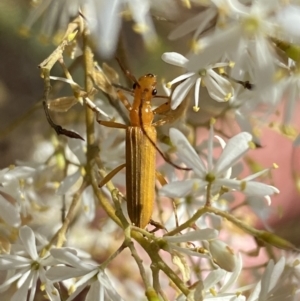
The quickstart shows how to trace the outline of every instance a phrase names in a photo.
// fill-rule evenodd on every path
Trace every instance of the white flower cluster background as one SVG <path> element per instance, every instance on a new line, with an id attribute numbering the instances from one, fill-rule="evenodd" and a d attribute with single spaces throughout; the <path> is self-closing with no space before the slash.
<path id="1" fill-rule="evenodd" d="M 49 44 L 35 71 L 40 74 L 40 98 L 34 107 L 44 112 L 40 121 L 39 136 L 26 160 L 15 159 L 0 170 L 0 299 L 16 301 L 82 301 L 114 300 L 263 301 L 300 300 L 300 243 L 297 226 L 288 228 L 288 222 L 299 217 L 300 167 L 299 145 L 300 53 L 300 2 L 296 0 L 42 0 L 33 2 L 19 29 L 19 35 L 32 40 L 36 37 Z M 21 127 L 29 120 L 25 118 L 15 126 Z M 11 136 L 12 127 L 2 135 Z M 15 49 L 22 54 L 26 49 Z"/>

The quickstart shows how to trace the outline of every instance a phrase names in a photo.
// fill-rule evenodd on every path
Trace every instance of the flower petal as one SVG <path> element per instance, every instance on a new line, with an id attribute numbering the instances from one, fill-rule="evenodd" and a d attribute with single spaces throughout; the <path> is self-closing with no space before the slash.
<path id="1" fill-rule="evenodd" d="M 272 272 L 272 276 L 270 278 L 269 287 L 269 291 L 270 291 L 275 287 L 281 276 L 284 270 L 285 266 L 285 257 L 281 257 L 279 261 L 276 263 Z"/>
<path id="2" fill-rule="evenodd" d="M 86 264 L 76 255 L 76 251 L 72 249 L 68 248 L 60 248 L 58 249 L 51 249 L 50 252 L 53 257 L 60 262 L 71 266 L 76 268 L 88 270 L 88 271 L 92 269 L 94 267 L 93 266 Z"/>
<path id="3" fill-rule="evenodd" d="M 196 72 L 201 69 L 205 68 L 211 63 L 216 61 L 220 59 L 223 54 L 227 51 L 235 49 L 239 40 L 240 39 L 235 38 L 239 36 L 240 26 L 239 24 L 227 27 L 227 29 L 214 32 L 214 34 L 206 36 L 207 37 L 201 38 L 198 42 L 201 48 L 198 54 L 192 55 L 189 61 L 186 65 L 187 70 Z"/>
<path id="4" fill-rule="evenodd" d="M 20 225 L 21 221 L 20 214 L 16 207 L 9 202 L 2 196 L 1 191 L 0 194 L 0 215 L 1 219 L 10 226 L 13 227 L 17 227 Z"/>
<path id="5" fill-rule="evenodd" d="M 191 88 L 194 84 L 197 78 L 198 77 L 192 76 L 191 76 L 183 82 L 178 85 L 175 89 L 172 95 L 171 104 L 171 108 L 174 110 L 178 107 L 181 102 L 182 102 L 189 92 Z"/>
<path id="6" fill-rule="evenodd" d="M 93 190 L 91 185 L 90 185 L 83 191 L 82 196 L 82 201 L 84 212 L 89 222 L 93 221 L 95 217 L 96 212 L 95 211 L 95 202 Z"/>
<path id="7" fill-rule="evenodd" d="M 207 173 L 206 168 L 203 162 L 189 142 L 183 134 L 178 130 L 174 128 L 171 128 L 169 132 L 170 137 L 172 144 L 176 147 L 178 156 L 188 167 L 192 168 L 197 175 L 201 178 L 204 178 L 206 174 Z"/>
<path id="8" fill-rule="evenodd" d="M 2 283 L 1 282 L 0 289 L 0 293 L 1 293 L 7 290 L 11 284 L 21 277 L 22 277 L 23 273 L 27 272 L 25 271 L 27 270 L 21 270 L 19 271 L 15 274 L 11 276 L 12 277 L 5 279 L 7 280 Z"/>
<path id="9" fill-rule="evenodd" d="M 19 232 L 19 236 L 27 252 L 33 260 L 37 260 L 39 257 L 37 253 L 35 237 L 33 230 L 29 227 L 28 226 L 24 226 L 20 228 Z"/>
<path id="10" fill-rule="evenodd" d="M 10 168 L 6 174 L 5 172 L 4 179 L 6 180 L 10 180 L 16 178 L 20 179 L 21 178 L 26 178 L 33 175 L 36 171 L 36 169 L 29 167 L 25 166 L 21 166 L 21 167 L 18 166 L 11 169 Z"/>
<path id="11" fill-rule="evenodd" d="M 278 23 L 279 28 L 283 29 L 285 32 L 284 34 L 293 42 L 293 38 L 298 40 L 299 43 L 300 34 L 298 29 L 300 25 L 300 10 L 299 6 L 293 5 L 290 4 L 285 6 L 280 10 L 278 10 L 278 12 L 275 18 L 276 23 Z"/>
<path id="12" fill-rule="evenodd" d="M 37 271 L 36 271 L 34 272 L 33 273 L 32 278 L 32 282 L 30 286 L 31 287 L 30 292 L 30 296 L 28 301 L 34 301 L 34 299 L 36 291 L 37 285 L 37 281 L 39 277 L 39 275 Z"/>
<path id="13" fill-rule="evenodd" d="M 74 174 L 68 176 L 64 179 L 59 187 L 56 192 L 57 195 L 62 195 L 66 194 L 75 183 L 79 180 L 81 176 L 81 172 L 79 168 Z"/>
<path id="14" fill-rule="evenodd" d="M 104 271 L 100 270 L 97 276 L 98 277 L 98 281 L 105 287 L 105 294 L 108 298 L 109 300 L 116 301 L 121 301 L 123 300 L 120 295 L 119 295 L 115 289 L 113 284 Z"/>
<path id="15" fill-rule="evenodd" d="M 221 269 L 216 269 L 218 270 L 211 271 L 208 276 L 204 279 L 203 284 L 205 289 L 211 289 L 209 288 L 213 287 L 225 276 L 226 272 L 225 270 Z"/>
<path id="16" fill-rule="evenodd" d="M 191 180 L 179 181 L 175 181 L 165 185 L 160 189 L 160 195 L 163 196 L 167 196 L 173 198 L 177 198 L 184 197 L 194 192 L 198 192 L 199 189 L 203 187 L 204 188 L 207 184 L 206 182 L 196 179 L 189 179 Z"/>
<path id="17" fill-rule="evenodd" d="M 243 262 L 242 257 L 240 253 L 236 254 L 238 255 L 237 257 L 235 269 L 234 269 L 229 278 L 226 278 L 226 279 L 223 284 L 223 285 L 220 290 L 219 293 L 226 292 L 229 288 L 233 286 L 233 285 L 237 280 L 237 279 L 240 275 L 241 271 L 243 267 Z"/>
<path id="18" fill-rule="evenodd" d="M 178 53 L 174 52 L 167 52 L 163 54 L 161 58 L 162 58 L 163 62 L 164 60 L 165 62 L 175 66 L 184 67 L 184 66 L 188 61 L 188 59 L 182 55 Z"/>
<path id="19" fill-rule="evenodd" d="M 253 181 L 248 181 L 229 179 L 217 179 L 216 184 L 225 186 L 235 190 L 237 190 L 249 195 L 258 196 L 263 196 L 272 195 L 280 192 L 276 187 L 262 183 Z"/>
<path id="20" fill-rule="evenodd" d="M 88 272 L 85 270 L 79 269 L 71 267 L 63 266 L 53 266 L 55 267 L 51 267 L 46 273 L 46 277 L 50 280 L 54 282 L 59 282 L 68 279 L 73 278 L 80 277 L 86 274 Z"/>
<path id="21" fill-rule="evenodd" d="M 104 291 L 103 287 L 101 287 L 100 283 L 98 281 L 94 281 L 96 282 L 93 282 L 86 296 L 86 301 L 92 301 L 97 300 L 101 301 L 104 300 Z"/>
<path id="22" fill-rule="evenodd" d="M 269 286 L 274 268 L 274 261 L 271 259 L 268 264 L 266 269 L 265 270 L 261 280 L 261 291 L 260 291 L 258 300 L 266 300 L 269 290 Z"/>
<path id="23" fill-rule="evenodd" d="M 182 37 L 190 33 L 196 29 L 200 34 L 205 28 L 205 27 L 209 21 L 213 18 L 214 14 L 210 12 L 214 9 L 209 7 L 209 8 L 200 13 L 193 17 L 189 18 L 183 23 L 181 24 L 177 27 L 170 33 L 168 37 L 170 40 L 174 40 Z"/>
<path id="24" fill-rule="evenodd" d="M 30 288 L 30 285 L 32 280 L 33 272 L 27 277 L 27 278 L 20 288 L 18 288 L 18 289 L 14 295 L 12 296 L 11 301 L 26 301 L 27 299 L 27 293 Z"/>
<path id="25" fill-rule="evenodd" d="M 249 149 L 249 143 L 252 139 L 252 135 L 246 132 L 243 132 L 238 134 L 233 137 L 227 142 L 226 146 L 217 161 L 213 169 L 213 172 L 220 175 L 222 173 L 234 165 L 234 163 L 238 161 Z"/>
<path id="26" fill-rule="evenodd" d="M 17 258 L 8 258 L 9 255 L 2 255 L 0 258 L 0 270 L 18 269 L 25 268 L 29 266 L 30 266 L 31 261 L 30 259 L 15 255 L 11 255 L 11 257 L 19 257 Z M 23 259 L 25 260 L 22 260 Z"/>

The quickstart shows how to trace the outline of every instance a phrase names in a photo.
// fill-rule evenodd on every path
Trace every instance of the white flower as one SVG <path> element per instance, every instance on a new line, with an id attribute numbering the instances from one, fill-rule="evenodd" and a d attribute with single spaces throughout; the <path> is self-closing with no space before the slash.
<path id="1" fill-rule="evenodd" d="M 64 31 L 69 21 L 78 16 L 80 10 L 82 12 L 94 37 L 98 49 L 103 57 L 109 58 L 113 55 L 116 48 L 120 29 L 122 22 L 122 15 L 128 9 L 127 16 L 129 14 L 135 22 L 133 29 L 142 35 L 147 44 L 151 45 L 156 39 L 156 35 L 151 16 L 149 12 L 151 2 L 147 0 L 113 0 L 109 1 L 103 0 L 42 0 L 40 4 L 31 12 L 24 25 L 23 32 L 27 33 L 28 29 L 43 15 L 45 15 L 42 24 L 41 29 L 42 33 L 45 37 L 49 37 L 54 31 L 57 25 L 59 30 Z"/>
<path id="2" fill-rule="evenodd" d="M 13 227 L 18 227 L 21 221 L 20 217 L 20 213 L 23 213 L 26 217 L 26 208 L 28 205 L 28 201 L 26 197 L 25 188 L 26 181 L 32 180 L 33 176 L 35 175 L 37 170 L 31 167 L 27 166 L 11 166 L 11 167 L 0 170 L 0 217 L 9 225 Z"/>
<path id="3" fill-rule="evenodd" d="M 55 194 L 60 196 L 67 195 L 72 195 L 79 189 L 81 184 L 83 180 L 83 173 L 82 169 L 86 163 L 86 156 L 84 152 L 84 142 L 77 139 L 69 139 L 68 143 L 70 148 L 66 148 L 66 156 L 70 161 L 74 163 L 74 165 L 69 163 L 69 167 L 67 171 L 67 175 L 61 182 Z"/>
<path id="4" fill-rule="evenodd" d="M 9 276 L 0 286 L 0 291 L 5 291 L 13 283 L 18 280 L 17 284 L 18 290 L 12 295 L 11 301 L 27 301 L 25 300 L 33 301 L 35 296 L 37 281 L 40 280 L 42 285 L 45 289 L 46 294 L 51 301 L 60 301 L 59 293 L 56 289 L 46 277 L 45 275 L 46 269 L 53 261 L 48 254 L 42 257 L 38 254 L 35 242 L 35 236 L 31 228 L 24 226 L 19 230 L 19 236 L 21 241 L 21 245 L 16 245 L 16 252 L 13 254 L 0 254 L 0 270 L 7 270 Z M 27 294 L 30 289 L 29 299 L 27 299 Z"/>
<path id="5" fill-rule="evenodd" d="M 47 271 L 46 276 L 54 282 L 62 281 L 67 279 L 81 277 L 76 283 L 73 288 L 75 290 L 66 301 L 72 300 L 89 285 L 90 285 L 89 291 L 86 297 L 85 301 L 92 301 L 96 300 L 100 301 L 109 300 L 115 300 L 120 301 L 122 299 L 116 291 L 104 271 L 97 265 L 85 263 L 77 256 L 77 252 L 72 249 L 65 248 L 63 249 L 53 249 L 50 251 L 53 257 L 59 262 L 68 265 L 66 266 L 56 266 L 52 267 Z"/>
<path id="6" fill-rule="evenodd" d="M 258 182 L 252 181 L 252 179 L 260 175 L 263 171 L 243 179 L 244 180 L 231 179 L 231 169 L 236 162 L 249 150 L 252 137 L 249 133 L 243 132 L 238 134 L 230 139 L 226 144 L 218 137 L 219 142 L 225 146 L 221 154 L 213 166 L 213 127 L 211 126 L 208 145 L 207 166 L 205 164 L 192 147 L 184 135 L 176 129 L 170 128 L 170 137 L 172 144 L 176 147 L 179 158 L 189 167 L 194 171 L 196 178 L 171 183 L 164 186 L 160 191 L 161 195 L 172 197 L 182 197 L 194 192 L 202 195 L 210 185 L 211 191 L 217 193 L 223 186 L 230 190 L 238 190 L 248 195 L 259 196 L 265 197 L 276 193 L 280 193 L 278 189 L 272 186 Z"/>
<path id="7" fill-rule="evenodd" d="M 267 301 L 275 300 L 279 297 L 280 300 L 284 300 L 287 296 L 279 296 L 275 293 L 282 285 L 282 275 L 284 270 L 285 264 L 285 258 L 281 257 L 279 261 L 275 265 L 273 260 L 271 259 L 268 264 L 265 270 L 261 280 L 257 284 L 251 293 L 247 301 L 252 301 L 269 300 Z"/>
<path id="8" fill-rule="evenodd" d="M 35 22 L 43 15 L 43 21 L 40 29 L 43 36 L 48 37 L 56 30 L 55 26 L 59 30 L 65 30 L 70 19 L 75 18 L 78 14 L 80 3 L 83 1 L 79 0 L 66 0 L 62 1 L 52 0 L 42 0 L 30 13 L 24 24 L 24 28 L 25 32 L 32 27 Z"/>
<path id="9" fill-rule="evenodd" d="M 275 1 L 252 1 L 251 4 L 243 4 L 237 0 L 229 0 L 227 1 L 214 1 L 220 10 L 226 12 L 227 19 L 221 26 L 217 26 L 214 31 L 203 37 L 198 40 L 198 54 L 191 56 L 186 67 L 192 71 L 198 69 L 204 68 L 209 64 L 224 57 L 226 57 L 235 63 L 236 73 L 241 75 L 239 79 L 245 80 L 244 75 L 251 77 L 246 79 L 255 84 L 256 89 L 264 89 L 272 83 L 275 70 L 275 52 L 272 45 L 269 41 L 269 36 L 275 33 L 276 26 L 272 19 L 274 12 L 280 9 L 280 5 Z"/>
<path id="10" fill-rule="evenodd" d="M 174 40 L 182 37 L 194 31 L 193 40 L 197 40 L 198 36 L 208 27 L 209 27 L 211 23 L 210 23 L 217 14 L 218 12 L 217 7 L 213 4 L 211 3 L 212 5 L 202 11 L 198 14 L 185 21 L 177 27 L 170 33 L 168 37 L 170 40 Z"/>
<path id="11" fill-rule="evenodd" d="M 216 301 L 245 301 L 246 299 L 238 290 L 235 292 L 231 289 L 237 280 L 241 272 L 242 268 L 242 258 L 239 253 L 235 268 L 232 273 L 226 271 L 222 269 L 217 269 L 212 271 L 206 276 L 204 280 L 200 280 L 194 289 L 192 289 L 190 295 L 193 299 L 191 300 Z M 176 300 L 179 301 L 188 300 L 181 294 Z"/>
<path id="12" fill-rule="evenodd" d="M 300 25 L 300 8 L 299 3 L 298 1 L 298 5 L 295 5 L 289 4 L 284 7 L 278 11 L 277 15 L 274 17 L 274 21 L 278 24 L 279 30 L 281 30 L 281 34 L 286 41 L 299 44 L 300 40 L 300 34 L 298 29 Z"/>
<path id="13" fill-rule="evenodd" d="M 297 259 L 297 254 L 294 255 L 296 256 L 289 256 L 289 261 L 288 259 L 285 268 L 281 277 L 285 282 L 284 286 L 280 288 L 280 293 L 290 297 L 290 300 L 297 300 L 299 299 L 300 291 L 299 281 L 300 271 L 300 261 L 298 257 Z"/>
<path id="14" fill-rule="evenodd" d="M 164 223 L 165 229 L 174 229 L 176 226 L 176 219 L 180 225 L 192 217 L 201 207 L 205 205 L 205 196 L 201 196 L 186 198 L 184 197 L 176 199 L 176 218 L 172 210 L 169 212 L 163 211 L 170 218 Z M 206 213 L 201 218 L 196 221 L 196 225 L 201 229 L 209 227 L 216 229 L 221 230 L 222 218 L 214 214 Z M 180 179 L 177 174 L 174 172 L 174 168 L 167 163 L 161 171 L 169 182 L 174 182 L 179 180 L 187 179 L 188 174 L 181 175 Z M 224 202 L 224 195 L 223 198 L 214 202 L 214 207 L 220 210 L 224 211 L 228 210 L 228 202 Z M 231 197 L 227 194 L 227 199 Z M 182 179 L 182 175 L 184 178 Z"/>
<path id="15" fill-rule="evenodd" d="M 289 125 L 296 111 L 296 106 L 299 99 L 300 87 L 300 70 L 298 65 L 293 60 L 289 58 L 287 64 L 279 62 L 279 66 L 283 68 L 281 71 L 278 71 L 278 76 L 282 78 L 276 83 L 280 88 L 280 94 L 278 98 L 280 99 L 284 98 L 287 99 L 284 110 L 283 118 L 283 122 L 285 125 Z"/>
<path id="16" fill-rule="evenodd" d="M 77 192 L 81 185 L 83 181 L 84 168 L 86 164 L 86 155 L 84 151 L 85 146 L 84 142 L 78 139 L 68 139 L 68 148 L 66 148 L 66 155 L 69 160 L 74 163 L 75 166 L 69 165 L 68 174 L 62 181 L 56 192 L 56 195 L 63 196 L 63 195 L 68 196 L 72 195 Z M 91 185 L 88 185 L 82 193 L 82 202 L 83 212 L 88 221 L 93 221 L 95 217 L 96 206 L 95 205 L 95 199 L 93 191 Z"/>
<path id="17" fill-rule="evenodd" d="M 230 99 L 228 103 L 230 110 L 234 111 L 234 115 L 235 119 L 239 125 L 241 130 L 248 132 L 252 134 L 253 140 L 256 144 L 260 144 L 260 141 L 253 132 L 253 122 L 251 122 L 254 117 L 251 113 L 255 110 L 260 103 L 261 99 L 257 94 L 256 91 L 252 91 L 245 89 L 240 84 L 234 89 L 234 93 Z M 257 117 L 259 116 L 255 116 L 255 118 Z"/>
<path id="18" fill-rule="evenodd" d="M 162 249 L 170 253 L 173 262 L 179 269 L 182 275 L 183 281 L 189 281 L 191 277 L 191 271 L 186 259 L 186 256 L 192 256 L 198 258 L 202 258 L 213 259 L 209 251 L 201 246 L 195 244 L 198 242 L 205 242 L 208 240 L 215 239 L 218 235 L 218 231 L 210 228 L 204 228 L 178 235 L 174 236 L 164 236 L 162 240 L 165 241 L 159 245 Z M 191 244 L 192 241 L 196 243 Z"/>
<path id="19" fill-rule="evenodd" d="M 211 98 L 217 101 L 221 102 L 228 101 L 232 94 L 233 90 L 231 83 L 225 78 L 212 69 L 218 68 L 225 67 L 229 65 L 228 63 L 218 63 L 206 66 L 202 68 L 197 68 L 197 66 L 193 65 L 193 68 L 187 67 L 189 64 L 189 60 L 185 57 L 178 53 L 174 52 L 170 52 L 162 54 L 162 59 L 167 63 L 187 69 L 187 73 L 180 76 L 168 83 L 169 87 L 175 83 L 182 81 L 175 89 L 172 96 L 172 101 L 171 108 L 175 110 L 184 99 L 194 84 L 195 86 L 194 92 L 195 102 L 194 109 L 196 112 L 199 108 L 199 96 L 201 83 L 206 86 L 208 92 Z"/>

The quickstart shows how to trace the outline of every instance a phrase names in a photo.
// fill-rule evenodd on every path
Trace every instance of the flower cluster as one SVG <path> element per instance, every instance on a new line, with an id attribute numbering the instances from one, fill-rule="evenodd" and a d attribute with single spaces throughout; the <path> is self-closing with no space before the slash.
<path id="1" fill-rule="evenodd" d="M 257 152 L 267 151 L 271 139 L 260 134 L 270 127 L 295 140 L 295 154 L 299 143 L 293 122 L 299 95 L 299 43 L 300 7 L 298 1 L 260 0 L 126 0 L 98 1 L 41 0 L 31 12 L 21 29 L 24 35 L 41 20 L 41 35 L 57 42 L 56 49 L 39 65 L 44 83 L 43 105 L 49 125 L 61 136 L 41 134 L 32 158 L 0 170 L 0 291 L 7 300 L 19 301 L 48 299 L 53 301 L 138 300 L 206 300 L 225 301 L 298 300 L 300 291 L 299 280 L 299 259 L 282 250 L 299 251 L 293 243 L 278 235 L 270 225 L 270 218 L 274 216 L 273 198 L 286 192 L 277 179 L 278 166 L 275 162 L 259 164 L 251 157 Z M 148 73 L 138 79 L 129 71 L 131 59 L 140 62 L 137 54 L 143 46 L 149 57 L 157 57 L 159 74 Z M 133 83 L 132 89 L 124 87 L 117 68 L 104 63 L 100 68 L 99 61 L 115 57 L 127 79 Z M 64 127 L 56 123 L 52 115 L 58 112 L 68 115 L 77 106 L 75 117 Z M 157 94 L 163 76 L 167 96 Z M 62 75 L 53 74 L 55 62 L 62 66 Z M 165 163 L 155 165 L 157 149 Z M 66 85 L 71 93 L 62 97 Z M 260 256 L 251 259 L 255 249 Z M 275 114 L 283 110 L 282 119 Z M 155 102 L 160 96 L 163 102 Z M 278 148 L 271 153 L 280 153 Z"/>

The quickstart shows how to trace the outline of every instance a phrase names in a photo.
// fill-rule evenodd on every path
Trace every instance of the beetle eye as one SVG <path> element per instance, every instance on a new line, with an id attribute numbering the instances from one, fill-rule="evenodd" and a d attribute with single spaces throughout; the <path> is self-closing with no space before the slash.
<path id="1" fill-rule="evenodd" d="M 137 84 L 138 83 L 134 82 L 132 87 L 134 91 L 137 87 Z"/>
<path id="2" fill-rule="evenodd" d="M 157 93 L 157 90 L 155 89 L 153 89 L 152 94 L 154 97 Z"/>

